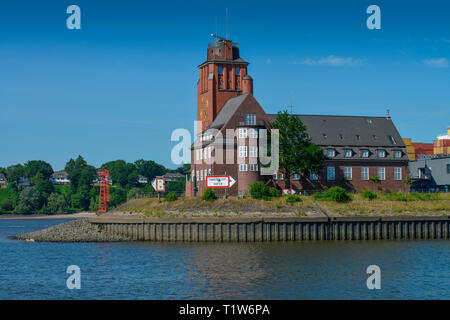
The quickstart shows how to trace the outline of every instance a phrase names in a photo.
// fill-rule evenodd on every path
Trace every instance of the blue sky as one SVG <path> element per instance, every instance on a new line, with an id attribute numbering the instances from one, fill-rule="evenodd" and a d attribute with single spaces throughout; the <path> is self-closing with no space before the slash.
<path id="1" fill-rule="evenodd" d="M 450 125 L 450 4 L 446 1 L 256 1 L 151 1 L 44 1 L 0 0 L 0 163 L 2 167 L 35 159 L 50 161 L 55 170 L 61 169 L 69 158 L 82 154 L 90 164 L 98 166 L 107 161 L 117 159 L 132 161 L 140 158 L 151 159 L 173 168 L 170 158 L 170 150 L 176 144 L 170 141 L 171 132 L 178 127 L 193 130 L 196 106 L 197 65 L 204 61 L 210 32 L 225 35 L 225 7 L 229 8 L 229 37 L 240 44 L 241 56 L 250 63 L 249 73 L 254 79 L 254 94 L 267 113 L 274 113 L 293 103 L 295 113 L 307 114 L 367 115 L 383 116 L 388 108 L 401 135 L 422 142 L 430 142 Z M 66 25 L 66 8 L 72 4 L 80 5 L 82 18 L 81 30 L 67 30 Z M 369 30 L 366 26 L 366 7 L 376 3 L 381 9 L 381 30 Z"/>

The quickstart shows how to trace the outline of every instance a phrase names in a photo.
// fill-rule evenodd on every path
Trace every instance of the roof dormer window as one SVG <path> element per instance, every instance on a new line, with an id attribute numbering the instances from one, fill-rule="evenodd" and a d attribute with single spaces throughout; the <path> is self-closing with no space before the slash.
<path id="1" fill-rule="evenodd" d="M 329 157 L 335 157 L 336 151 L 335 153 L 335 149 L 331 148 L 330 147 L 327 151 L 328 158 Z"/>
<path id="2" fill-rule="evenodd" d="M 379 149 L 377 152 L 378 157 L 381 158 L 385 158 L 386 156 L 386 151 L 383 149 Z"/>
<path id="3" fill-rule="evenodd" d="M 345 149 L 344 151 L 344 155 L 347 159 L 348 158 L 352 157 L 353 153 L 354 152 L 350 149 Z"/>

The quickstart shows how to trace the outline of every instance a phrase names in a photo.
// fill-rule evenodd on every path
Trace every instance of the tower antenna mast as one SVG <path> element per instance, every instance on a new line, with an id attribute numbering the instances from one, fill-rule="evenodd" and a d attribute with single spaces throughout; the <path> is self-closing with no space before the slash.
<path id="1" fill-rule="evenodd" d="M 226 40 L 228 40 L 228 8 L 226 8 Z"/>

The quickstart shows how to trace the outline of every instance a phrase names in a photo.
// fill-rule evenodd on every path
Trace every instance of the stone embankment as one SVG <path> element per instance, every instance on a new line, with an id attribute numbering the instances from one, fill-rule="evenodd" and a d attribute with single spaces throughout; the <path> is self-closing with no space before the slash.
<path id="1" fill-rule="evenodd" d="M 127 241 L 131 240 L 128 236 L 119 234 L 112 234 L 107 232 L 97 224 L 91 224 L 87 218 L 83 218 L 63 223 L 41 230 L 24 234 L 14 236 L 13 239 L 41 242 L 104 242 Z"/>

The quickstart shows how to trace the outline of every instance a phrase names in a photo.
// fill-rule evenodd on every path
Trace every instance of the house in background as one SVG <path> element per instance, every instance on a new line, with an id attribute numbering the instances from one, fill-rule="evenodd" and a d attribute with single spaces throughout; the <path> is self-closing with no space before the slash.
<path id="1" fill-rule="evenodd" d="M 0 173 L 0 188 L 6 188 L 8 185 L 8 181 L 6 177 L 3 173 Z"/>
<path id="2" fill-rule="evenodd" d="M 422 156 L 435 155 L 439 155 L 443 156 L 450 155 L 450 127 L 449 127 L 446 134 L 438 135 L 436 140 L 433 141 L 433 143 L 424 143 L 412 142 L 412 138 L 405 138 L 403 139 L 406 145 L 407 152 L 410 160 L 412 161 L 417 160 Z"/>
<path id="3" fill-rule="evenodd" d="M 410 161 L 409 163 L 410 177 L 412 181 L 412 185 L 411 189 L 414 191 L 422 191 L 429 192 L 440 191 L 449 192 L 450 188 L 450 156 L 423 156 L 415 161 Z"/>
<path id="4" fill-rule="evenodd" d="M 139 175 L 138 178 L 138 182 L 139 184 L 143 184 L 147 185 L 149 183 L 148 178 L 142 175 Z"/>
<path id="5" fill-rule="evenodd" d="M 53 184 L 62 185 L 70 184 L 70 180 L 68 179 L 68 175 L 66 171 L 58 171 L 56 172 L 55 172 L 51 175 L 50 180 Z"/>

